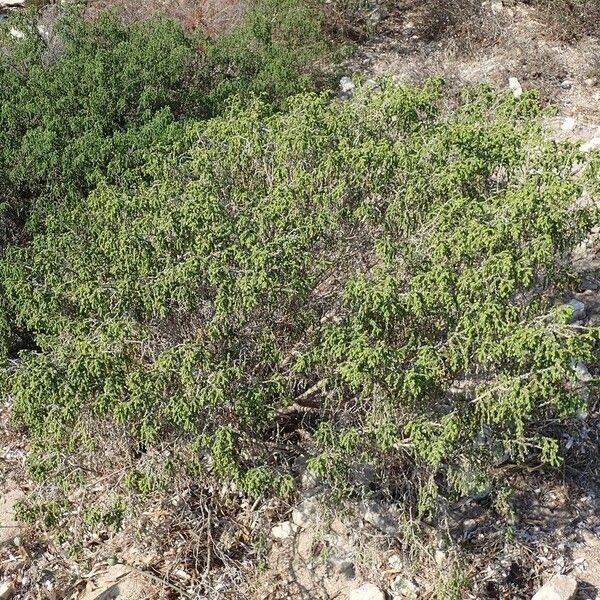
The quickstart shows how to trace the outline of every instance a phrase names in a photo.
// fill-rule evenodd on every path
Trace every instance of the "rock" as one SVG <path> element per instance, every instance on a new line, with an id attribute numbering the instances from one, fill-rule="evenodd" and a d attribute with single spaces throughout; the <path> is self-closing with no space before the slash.
<path id="1" fill-rule="evenodd" d="M 569 321 L 573 322 L 582 320 L 585 316 L 586 312 L 585 304 L 577 299 L 573 299 L 568 302 L 568 305 L 572 307 L 573 313 Z"/>
<path id="2" fill-rule="evenodd" d="M 567 80 L 562 81 L 560 85 L 561 88 L 567 90 L 571 89 L 573 85 L 573 83 L 571 80 L 565 79 Z"/>
<path id="3" fill-rule="evenodd" d="M 576 120 L 572 117 L 569 117 L 565 118 L 560 128 L 564 131 L 570 131 L 574 129 L 576 125 Z"/>
<path id="4" fill-rule="evenodd" d="M 580 146 L 580 151 L 583 152 L 588 152 L 600 148 L 600 137 L 596 137 L 585 143 Z"/>
<path id="5" fill-rule="evenodd" d="M 375 501 L 369 501 L 365 503 L 365 509 L 363 515 L 363 519 L 381 531 L 393 537 L 400 535 L 400 529 L 396 520 L 389 514 Z"/>
<path id="6" fill-rule="evenodd" d="M 571 365 L 575 373 L 576 378 L 580 381 L 584 383 L 591 381 L 593 377 L 584 363 L 575 359 L 571 359 Z"/>
<path id="7" fill-rule="evenodd" d="M 316 500 L 308 499 L 303 501 L 300 505 L 293 510 L 292 515 L 292 521 L 298 528 L 305 528 L 314 521 L 319 512 L 319 504 Z"/>
<path id="8" fill-rule="evenodd" d="M 577 586 L 577 581 L 572 577 L 561 575 L 556 575 L 548 582 L 533 596 L 532 600 L 570 600 L 575 597 Z"/>
<path id="9" fill-rule="evenodd" d="M 17 503 L 24 498 L 24 494 L 20 489 L 15 487 L 11 490 L 9 485 L 9 491 L 0 496 L 0 545 L 11 543 L 18 536 L 22 536 L 23 524 L 17 521 L 15 515 L 15 508 Z"/>
<path id="10" fill-rule="evenodd" d="M 305 495 L 314 495 L 321 491 L 323 482 L 321 478 L 307 469 L 304 469 L 302 473 L 301 480 L 301 487 Z"/>
<path id="11" fill-rule="evenodd" d="M 447 560 L 447 556 L 446 552 L 442 549 L 436 549 L 435 552 L 435 561 L 438 566 L 441 567 L 445 564 Z"/>
<path id="12" fill-rule="evenodd" d="M 10 581 L 5 581 L 0 584 L 0 600 L 9 600 L 14 595 L 15 591 L 14 584 Z"/>
<path id="13" fill-rule="evenodd" d="M 278 539 L 285 539 L 290 537 L 298 530 L 298 526 L 293 523 L 289 521 L 285 521 L 278 524 L 272 528 L 271 534 L 273 538 Z"/>
<path id="14" fill-rule="evenodd" d="M 352 479 L 355 484 L 360 486 L 367 487 L 374 482 L 376 476 L 374 468 L 370 465 L 365 463 L 357 463 L 351 467 L 351 475 Z"/>
<path id="15" fill-rule="evenodd" d="M 383 591 L 373 584 L 367 583 L 358 588 L 351 591 L 348 597 L 348 600 L 385 600 L 385 595 Z"/>
<path id="16" fill-rule="evenodd" d="M 146 600 L 156 595 L 156 590 L 143 575 L 136 572 L 124 565 L 119 564 L 111 567 L 94 581 L 89 583 L 86 592 L 81 596 L 79 600 Z"/>
<path id="17" fill-rule="evenodd" d="M 597 83 L 597 79 L 594 77 L 584 80 L 586 81 L 584 82 L 586 86 L 591 87 L 595 86 Z"/>
<path id="18" fill-rule="evenodd" d="M 462 523 L 463 529 L 463 537 L 466 539 L 470 537 L 477 529 L 477 521 L 474 519 L 467 519 Z"/>
<path id="19" fill-rule="evenodd" d="M 583 278 L 580 289 L 584 291 L 596 291 L 600 289 L 600 283 L 597 279 L 587 276 Z"/>
<path id="20" fill-rule="evenodd" d="M 393 594 L 398 595 L 402 598 L 416 599 L 419 595 L 420 590 L 419 586 L 415 584 L 412 580 L 402 576 L 397 576 L 390 587 L 390 589 Z"/>
<path id="21" fill-rule="evenodd" d="M 17 39 L 24 39 L 25 37 L 25 33 L 17 29 L 13 28 L 11 28 L 9 32 L 11 36 Z"/>
<path id="22" fill-rule="evenodd" d="M 340 87 L 341 91 L 345 94 L 349 94 L 353 91 L 355 86 L 353 81 L 351 77 L 345 76 L 341 78 L 340 83 Z"/>
<path id="23" fill-rule="evenodd" d="M 356 575 L 354 562 L 346 556 L 334 551 L 330 555 L 327 560 L 328 564 L 332 567 L 334 571 L 340 574 L 344 577 L 349 580 L 355 579 Z"/>
<path id="24" fill-rule="evenodd" d="M 500 14 L 502 12 L 503 8 L 503 4 L 502 0 L 492 0 L 490 4 L 491 12 L 496 15 Z"/>
<path id="25" fill-rule="evenodd" d="M 25 6 L 25 0 L 0 0 L 0 9 L 7 8 L 17 7 L 21 7 Z"/>
<path id="26" fill-rule="evenodd" d="M 389 13 L 385 7 L 375 6 L 369 16 L 369 19 L 372 25 L 378 25 L 382 21 L 389 17 Z"/>
<path id="27" fill-rule="evenodd" d="M 520 97 L 523 93 L 523 90 L 521 85 L 519 81 L 516 77 L 513 77 L 509 78 L 509 89 L 512 90 L 513 94 L 516 98 Z"/>

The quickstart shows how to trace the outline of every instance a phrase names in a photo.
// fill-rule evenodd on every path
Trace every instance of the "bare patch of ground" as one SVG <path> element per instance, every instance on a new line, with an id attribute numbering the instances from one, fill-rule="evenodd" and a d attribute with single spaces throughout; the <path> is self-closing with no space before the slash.
<path id="1" fill-rule="evenodd" d="M 564 115 L 600 123 L 599 50 L 598 39 L 586 34 L 567 40 L 557 38 L 548 22 L 548 14 L 541 9 L 515 1 L 482 2 L 474 0 L 444 2 L 408 0 L 400 0 L 394 4 L 389 17 L 381 24 L 377 36 L 366 43 L 346 67 L 352 72 L 363 72 L 367 77 L 390 76 L 400 81 L 420 82 L 430 76 L 443 75 L 451 89 L 458 91 L 462 85 L 489 82 L 498 89 L 507 89 L 509 77 L 517 77 L 525 90 L 532 88 L 540 90 L 543 99 L 560 105 Z"/>

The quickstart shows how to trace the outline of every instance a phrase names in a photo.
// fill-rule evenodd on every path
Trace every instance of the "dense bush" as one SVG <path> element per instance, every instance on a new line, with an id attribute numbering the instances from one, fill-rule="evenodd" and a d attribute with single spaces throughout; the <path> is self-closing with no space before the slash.
<path id="1" fill-rule="evenodd" d="M 323 36 L 318 12 L 299 0 L 261 0 L 255 3 L 244 21 L 230 33 L 215 41 L 187 35 L 176 21 L 160 17 L 126 26 L 121 24 L 116 13 L 103 13 L 93 22 L 86 21 L 77 9 L 65 13 L 49 32 L 37 27 L 37 15 L 29 14 L 14 24 L 26 34 L 23 39 L 10 36 L 8 25 L 4 27 L 0 57 L 0 190 L 14 212 L 13 219 L 19 220 L 25 199 L 42 196 L 42 202 L 71 195 L 77 196 L 95 186 L 99 173 L 122 173 L 139 163 L 146 148 L 176 138 L 172 121 L 178 117 L 209 116 L 221 111 L 235 93 L 256 94 L 277 105 L 291 93 L 305 90 L 314 80 L 314 61 L 322 58 L 327 46 Z"/>
<path id="2" fill-rule="evenodd" d="M 95 448 L 100 423 L 111 423 L 113 432 L 128 430 L 144 450 L 182 440 L 200 476 L 230 479 L 249 494 L 290 491 L 297 457 L 309 457 L 311 468 L 348 491 L 356 464 L 373 464 L 382 484 L 404 485 L 407 465 L 426 464 L 430 476 L 423 487 L 431 492 L 439 474 L 460 488 L 473 487 L 501 452 L 521 460 L 533 451 L 552 464 L 557 462 L 557 443 L 538 428 L 548 419 L 568 419 L 584 407 L 571 359 L 590 360 L 594 333 L 568 323 L 569 309 L 556 305 L 556 298 L 572 283 L 567 260 L 570 250 L 587 232 L 596 216 L 589 206 L 576 203 L 589 176 L 598 177 L 592 165 L 573 175 L 581 157 L 573 145 L 549 142 L 542 126 L 544 114 L 533 95 L 499 97 L 486 88 L 466 92 L 462 104 L 451 113 L 440 108 L 441 84 L 435 80 L 420 89 L 383 83 L 380 90 L 360 90 L 350 102 L 333 101 L 325 95 L 298 95 L 278 114 L 262 102 L 230 107 L 221 117 L 189 124 L 174 151 L 149 153 L 137 186 L 122 187 L 106 178 L 78 205 L 64 205 L 46 216 L 42 230 L 27 246 L 9 248 L 0 267 L 8 301 L 18 325 L 34 336 L 36 348 L 23 352 L 7 371 L 6 392 L 13 399 L 15 418 L 29 430 L 42 458 L 60 469 L 66 448 Z"/>
<path id="3" fill-rule="evenodd" d="M 318 10 L 301 0 L 258 0 L 250 5 L 246 19 L 228 34 L 214 41 L 185 33 L 179 23 L 162 16 L 129 25 L 121 24 L 117 14 L 103 13 L 95 21 L 87 21 L 77 7 L 64 12 L 50 28 L 33 12 L 18 16 L 0 29 L 0 253 L 6 244 L 24 244 L 43 227 L 47 215 L 66 203 L 77 209 L 78 202 L 102 180 L 126 188 L 139 178 L 147 155 L 172 146 L 182 137 L 181 120 L 192 117 L 204 118 L 221 112 L 235 93 L 246 99 L 256 94 L 272 107 L 280 107 L 289 93 L 298 92 L 315 85 L 317 76 L 316 61 L 323 60 L 327 47 Z M 0 317 L 1 347 L 12 336 L 12 345 L 29 337 L 22 330 L 17 337 L 8 317 Z M 18 38 L 10 34 L 12 26 L 24 34 Z"/>

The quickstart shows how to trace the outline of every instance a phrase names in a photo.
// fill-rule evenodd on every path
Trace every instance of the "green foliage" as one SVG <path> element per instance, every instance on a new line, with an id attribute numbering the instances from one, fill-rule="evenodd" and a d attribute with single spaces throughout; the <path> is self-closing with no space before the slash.
<path id="1" fill-rule="evenodd" d="M 212 116 L 223 110 L 236 93 L 248 100 L 256 93 L 272 108 L 280 106 L 288 94 L 313 87 L 318 73 L 315 61 L 322 59 L 327 48 L 318 11 L 302 0 L 257 0 L 238 27 L 219 40 L 205 40 L 199 35 L 187 35 L 178 23 L 162 16 L 124 26 L 115 13 L 104 13 L 90 23 L 76 6 L 64 10 L 50 32 L 38 27 L 38 14 L 28 11 L 0 27 L 0 254 L 6 245 L 26 245 L 66 203 L 76 210 L 79 202 L 101 183 L 110 183 L 124 190 L 136 185 L 151 171 L 164 152 L 175 152 L 184 132 L 184 118 Z M 12 314 L 0 291 L 0 358 L 17 347 L 33 346 L 28 333 L 15 327 Z M 25 34 L 17 39 L 9 33 L 13 25 Z"/>
<path id="2" fill-rule="evenodd" d="M 65 15 L 55 25 L 57 39 L 47 45 L 44 36 L 36 30 L 36 15 L 27 15 L 15 24 L 27 33 L 23 39 L 15 39 L 6 34 L 3 38 L 5 49 L 0 56 L 0 174 L 0 188 L 11 209 L 8 216 L 16 223 L 25 218 L 29 207 L 25 200 L 38 201 L 37 209 L 45 215 L 50 200 L 77 197 L 95 186 L 101 174 L 125 171 L 140 163 L 145 149 L 159 143 L 172 143 L 176 139 L 173 112 L 176 107 L 176 97 L 193 51 L 192 43 L 175 22 L 160 17 L 124 28 L 113 14 L 105 13 L 95 22 L 87 22 L 77 11 Z"/>
<path id="3" fill-rule="evenodd" d="M 324 24 L 316 3 L 311 0 L 261 0 L 252 4 L 242 25 L 208 45 L 200 74 L 202 97 L 199 101 L 200 110 L 211 115 L 219 114 L 233 95 L 244 97 L 256 95 L 280 105 L 291 95 L 314 88 L 314 80 L 319 77 L 318 63 L 326 59 L 331 49 L 323 34 Z"/>
<path id="4" fill-rule="evenodd" d="M 17 326 L 31 332 L 38 348 L 24 352 L 6 380 L 16 419 L 49 449 L 63 446 L 75 430 L 93 439 L 96 421 L 109 422 L 138 439 L 145 448 L 183 438 L 205 467 L 204 475 L 229 480 L 249 494 L 290 493 L 294 455 L 308 454 L 314 467 L 349 492 L 355 463 L 370 463 L 383 475 L 394 475 L 408 457 L 433 473 L 486 472 L 500 449 L 519 460 L 534 450 L 555 465 L 558 445 L 539 429 L 546 419 L 565 420 L 584 405 L 570 360 L 590 360 L 596 332 L 572 326 L 554 300 L 573 283 L 566 258 L 598 217 L 593 209 L 576 204 L 587 178 L 573 175 L 573 164 L 584 159 L 572 145 L 549 142 L 542 125 L 545 114 L 534 95 L 498 97 L 487 88 L 466 91 L 462 104 L 451 113 L 440 109 L 441 83 L 433 80 L 420 89 L 383 82 L 380 90 L 359 90 L 350 102 L 337 102 L 324 95 L 305 94 L 291 98 L 281 113 L 260 101 L 234 103 L 221 117 L 187 124 L 175 152 L 148 152 L 144 176 L 123 187 L 106 176 L 77 206 L 65 204 L 45 217 L 42 230 L 28 246 L 8 248 L 0 272 Z M 154 489 L 154 476 L 138 468 L 128 480 L 139 491 Z M 429 513 L 435 488 L 431 474 L 419 500 L 422 513 Z M 469 478 L 480 487 L 482 475 Z"/>

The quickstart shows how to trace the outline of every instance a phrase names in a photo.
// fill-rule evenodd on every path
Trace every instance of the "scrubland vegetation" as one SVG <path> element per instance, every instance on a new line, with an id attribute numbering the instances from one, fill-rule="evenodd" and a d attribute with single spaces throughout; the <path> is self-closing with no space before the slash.
<path id="1" fill-rule="evenodd" d="M 65 491 L 64 504 L 52 504 L 52 523 L 62 522 L 55 507 L 69 511 L 68 491 L 84 477 L 78 465 L 105 461 L 108 469 L 123 457 L 110 455 L 111 441 L 130 456 L 122 491 L 168 490 L 182 478 L 229 483 L 250 497 L 293 496 L 304 466 L 326 480 L 333 496 L 361 498 L 378 491 L 402 500 L 410 513 L 428 519 L 435 511 L 437 497 L 502 486 L 498 463 L 534 460 L 560 465 L 559 428 L 586 411 L 589 400 L 573 364 L 593 361 L 597 332 L 573 321 L 568 294 L 575 284 L 568 256 L 599 219 L 593 203 L 579 200 L 598 193 L 600 161 L 593 153 L 583 156 L 574 144 L 551 142 L 543 123 L 553 109 L 541 107 L 535 92 L 516 98 L 483 86 L 467 90 L 450 108 L 440 79 L 413 88 L 384 80 L 357 86 L 350 100 L 331 93 L 327 57 L 335 49 L 319 9 L 299 0 L 260 0 L 239 27 L 217 40 L 185 32 L 178 23 L 163 17 L 125 26 L 109 13 L 90 23 L 77 11 L 66 11 L 50 36 L 37 32 L 34 13 L 10 22 L 26 34 L 16 39 L 3 24 L 0 60 L 1 333 L 3 397 L 12 403 L 14 426 L 26 432 L 31 443 L 30 474 L 38 481 L 52 481 Z M 154 448 L 169 449 L 169 459 L 150 469 L 144 457 Z M 50 513 L 24 504 L 23 514 L 35 519 Z M 366 483 L 355 475 L 366 465 L 377 475 Z"/>

